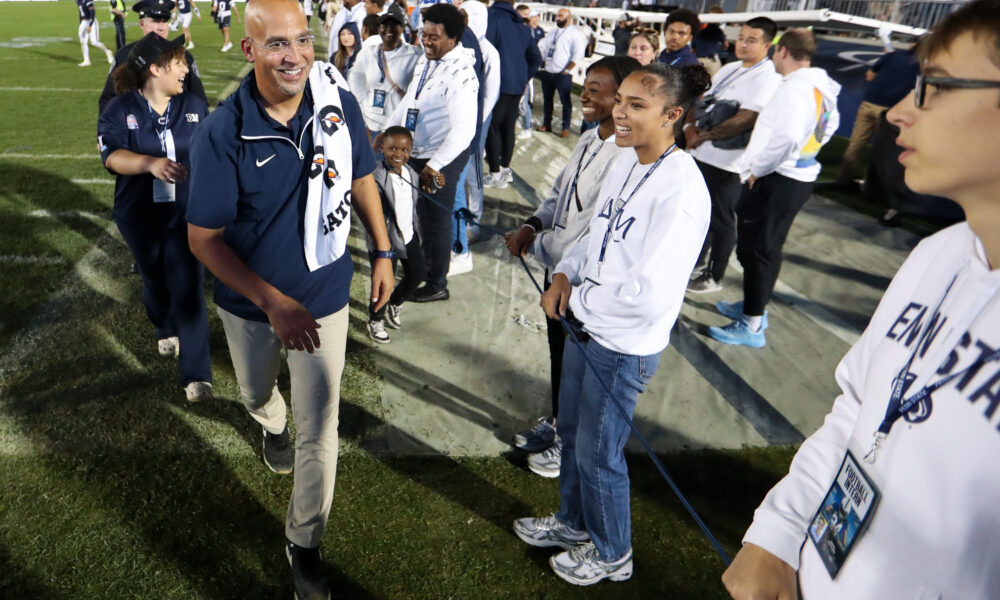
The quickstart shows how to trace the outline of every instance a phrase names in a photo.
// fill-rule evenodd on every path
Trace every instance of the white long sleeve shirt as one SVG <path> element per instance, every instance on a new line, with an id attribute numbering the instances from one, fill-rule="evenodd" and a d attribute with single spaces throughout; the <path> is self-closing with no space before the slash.
<path id="1" fill-rule="evenodd" d="M 614 223 L 602 266 L 598 268 L 601 249 L 618 198 L 627 199 L 652 165 L 640 165 L 634 149 L 625 149 L 613 163 L 604 181 L 586 234 L 570 248 L 554 270 L 565 275 L 573 286 L 569 306 L 589 334 L 604 347 L 633 356 L 657 354 L 668 345 L 670 334 L 684 300 L 685 290 L 707 232 L 710 216 L 710 197 L 694 159 L 677 149 L 666 158 L 625 206 Z"/>
<path id="2" fill-rule="evenodd" d="M 593 216 L 595 203 L 601 192 L 602 184 L 616 158 L 624 151 L 616 145 L 614 134 L 602 141 L 598 135 L 598 128 L 593 128 L 582 134 L 566 165 L 557 176 L 547 197 L 538 207 L 533 216 L 539 220 L 543 228 L 537 233 L 531 249 L 532 254 L 551 271 L 559 263 L 565 252 L 583 236 Z"/>
<path id="3" fill-rule="evenodd" d="M 414 132 L 414 145 L 412 157 L 429 160 L 428 164 L 432 169 L 439 170 L 454 161 L 471 143 L 476 131 L 478 92 L 479 85 L 475 70 L 475 52 L 458 45 L 439 60 L 428 60 L 424 54 L 418 60 L 407 92 L 386 124 L 405 126 L 407 113 L 411 108 L 419 111 Z M 426 73 L 424 87 L 420 89 L 421 78 Z"/>
<path id="4" fill-rule="evenodd" d="M 484 123 L 486 118 L 490 115 L 500 95 L 500 84 L 501 70 L 500 57 L 496 48 L 483 36 L 479 41 L 484 63 L 484 98 L 483 117 Z"/>
<path id="5" fill-rule="evenodd" d="M 966 223 L 959 223 L 921 242 L 898 271 L 862 336 L 837 367 L 836 377 L 842 391 L 822 426 L 805 441 L 794 458 L 789 473 L 767 494 L 743 540 L 761 546 L 796 568 L 804 599 L 900 600 L 927 599 L 995 600 L 1000 592 L 1000 469 L 997 464 L 1000 446 L 1000 362 L 987 363 L 934 392 L 929 404 L 920 405 L 895 423 L 872 465 L 861 462 L 887 409 L 893 381 L 917 346 L 921 347 L 910 371 L 917 379 L 907 387 L 907 397 L 930 382 L 962 370 L 1000 344 L 1000 268 L 991 271 L 981 243 Z M 835 579 L 830 578 L 806 530 L 849 449 L 882 495 L 866 531 L 861 534 Z M 941 306 L 941 318 L 934 321 L 931 315 L 954 276 L 954 284 Z M 923 344 L 919 338 L 928 326 L 932 333 Z"/>
<path id="6" fill-rule="evenodd" d="M 543 69 L 550 73 L 559 73 L 566 69 L 571 62 L 579 65 L 584 57 L 587 41 L 579 30 L 569 23 L 566 27 L 551 29 L 538 44 L 540 53 L 544 62 Z"/>
<path id="7" fill-rule="evenodd" d="M 377 132 L 384 130 L 386 122 L 396 109 L 410 83 L 417 63 L 423 52 L 417 47 L 403 42 L 394 50 L 383 53 L 388 67 L 388 76 L 383 76 L 383 72 L 379 65 L 379 51 L 381 44 L 361 48 L 354 65 L 348 74 L 348 82 L 352 91 L 359 103 L 367 126 L 370 131 Z M 375 104 L 376 91 L 384 92 L 384 106 L 380 110 Z M 389 82 L 390 78 L 404 92 L 398 93 Z"/>
<path id="8" fill-rule="evenodd" d="M 815 181 L 822 167 L 814 158 L 820 149 L 833 135 L 839 124 L 839 114 L 837 110 L 837 99 L 841 86 L 827 75 L 825 70 L 813 67 L 796 70 L 785 77 L 765 107 L 759 113 L 749 142 L 740 159 L 739 170 L 742 182 L 753 175 L 759 178 L 775 172 L 799 181 L 808 182 Z"/>

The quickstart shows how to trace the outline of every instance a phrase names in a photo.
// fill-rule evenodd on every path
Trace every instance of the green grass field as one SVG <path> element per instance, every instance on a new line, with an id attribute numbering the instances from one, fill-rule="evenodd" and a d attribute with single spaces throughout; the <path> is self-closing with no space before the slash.
<path id="1" fill-rule="evenodd" d="M 210 309 L 216 400 L 193 406 L 185 402 L 172 362 L 157 356 L 128 251 L 109 219 L 114 181 L 101 165 L 95 146 L 96 101 L 106 73 L 100 52 L 92 49 L 92 68 L 81 68 L 75 5 L 64 3 L 0 3 L 0 218 L 3 228 L 0 256 L 0 474 L 0 597 L 14 599 L 99 598 L 291 598 L 291 577 L 282 552 L 284 515 L 293 479 L 272 474 L 259 459 L 259 430 L 240 405 L 221 327 Z M 551 512 L 558 502 L 557 483 L 528 474 L 517 457 L 470 458 L 386 456 L 367 451 L 368 433 L 388 427 L 379 406 L 380 379 L 364 328 L 364 278 L 356 277 L 341 414 L 342 451 L 336 497 L 322 551 L 340 598 L 725 598 L 719 579 L 723 565 L 644 456 L 632 456 L 636 574 L 629 582 L 581 589 L 559 582 L 547 567 L 548 553 L 526 548 L 509 530 L 513 518 Z M 791 448 L 665 455 L 664 460 L 699 511 L 730 551 L 734 551 L 757 503 L 788 466 Z M 238 51 L 220 55 L 221 39 L 207 17 L 194 23 L 195 55 L 212 105 L 235 80 L 244 62 Z M 114 38 L 104 2 L 98 4 L 102 40 L 113 49 Z M 128 41 L 140 36 L 131 13 Z"/>

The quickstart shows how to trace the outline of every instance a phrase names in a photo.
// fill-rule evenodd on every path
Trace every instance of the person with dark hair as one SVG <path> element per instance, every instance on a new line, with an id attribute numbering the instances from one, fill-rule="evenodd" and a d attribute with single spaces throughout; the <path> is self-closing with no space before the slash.
<path id="1" fill-rule="evenodd" d="M 531 31 L 514 9 L 511 0 L 495 0 L 488 10 L 488 23 L 485 37 L 496 49 L 500 58 L 500 95 L 494 107 L 486 141 L 486 158 L 490 172 L 486 177 L 485 185 L 489 187 L 504 188 L 513 180 L 510 164 L 513 156 L 515 140 L 515 129 L 520 101 L 542 61 L 538 47 Z"/>
<path id="2" fill-rule="evenodd" d="M 698 96 L 708 89 L 711 79 L 701 65 L 678 68 L 654 64 L 634 70 L 618 87 L 613 115 L 617 145 L 623 149 L 603 180 L 585 235 L 564 253 L 540 302 L 548 318 L 578 322 L 580 343 L 568 343 L 563 356 L 559 397 L 559 434 L 563 445 L 560 472 L 560 510 L 550 517 L 518 519 L 513 525 L 516 535 L 531 546 L 565 548 L 548 562 L 558 577 L 577 585 L 590 585 L 605 579 L 624 582 L 633 572 L 629 478 L 623 450 L 630 430 L 628 424 L 640 394 L 654 374 L 684 300 L 684 288 L 708 227 L 711 200 L 695 161 L 675 145 L 674 126 Z"/>
<path id="3" fill-rule="evenodd" d="M 699 293 L 717 292 L 723 288 L 721 283 L 736 241 L 736 206 L 742 190 L 738 168 L 738 162 L 748 142 L 758 114 L 770 99 L 782 80 L 768 54 L 776 29 L 775 22 L 763 17 L 757 17 L 746 22 L 741 28 L 736 46 L 737 60 L 722 67 L 714 77 L 711 93 L 700 101 L 693 111 L 688 112 L 683 128 L 687 149 L 696 160 L 703 174 L 712 198 L 712 220 L 699 263 L 705 265 L 694 277 L 688 287 L 688 292 Z"/>
<path id="4" fill-rule="evenodd" d="M 589 65 L 580 96 L 581 109 L 585 119 L 597 127 L 582 134 L 566 165 L 555 179 L 551 192 L 519 230 L 508 233 L 505 238 L 508 250 L 516 257 L 531 252 L 546 268 L 546 288 L 550 284 L 552 272 L 566 251 L 583 233 L 590 221 L 601 185 L 615 159 L 622 151 L 615 143 L 613 111 L 615 104 L 615 95 L 621 82 L 640 65 L 630 57 L 605 57 Z M 549 416 L 540 418 L 535 426 L 514 436 L 514 446 L 529 453 L 528 464 L 532 471 L 545 477 L 558 477 L 561 458 L 561 443 L 556 435 L 561 370 L 565 333 L 559 320 L 547 319 L 550 360 L 551 408 Z"/>
<path id="5" fill-rule="evenodd" d="M 126 43 L 125 24 L 124 24 L 126 8 L 123 0 L 110 0 L 109 6 L 115 29 L 116 51 L 121 49 Z"/>
<path id="6" fill-rule="evenodd" d="M 362 24 L 361 35 L 362 41 L 359 50 L 369 46 L 377 46 L 382 43 L 379 32 L 380 24 L 378 15 L 368 14 L 364 19 Z"/>
<path id="7" fill-rule="evenodd" d="M 816 155 L 840 125 L 836 99 L 842 87 L 821 68 L 810 66 L 817 46 L 813 32 L 802 28 L 793 28 L 785 32 L 776 45 L 773 58 L 776 71 L 783 76 L 782 82 L 758 118 L 749 143 L 739 162 L 740 179 L 746 183 L 738 207 L 737 256 L 743 267 L 744 300 L 737 302 L 718 301 L 717 306 L 720 313 L 733 321 L 724 327 L 708 327 L 710 337 L 725 343 L 759 348 L 765 345 L 766 307 L 778 277 L 782 261 L 782 247 L 795 217 L 808 200 L 821 167 Z"/>
<path id="8" fill-rule="evenodd" d="M 615 51 L 615 55 L 626 55 L 634 31 L 636 27 L 636 21 L 625 11 L 618 19 L 612 32 L 612 37 L 614 41 Z"/>
<path id="9" fill-rule="evenodd" d="M 223 53 L 227 52 L 232 48 L 232 44 L 230 40 L 230 35 L 231 15 L 235 14 L 238 22 L 242 23 L 237 4 L 235 0 L 215 0 L 216 11 L 216 17 L 219 29 L 223 37 L 224 43 L 220 50 Z"/>
<path id="10" fill-rule="evenodd" d="M 113 219 L 132 253 L 142 281 L 142 295 L 147 317 L 152 322 L 159 355 L 179 357 L 178 368 L 181 384 L 189 401 L 208 399 L 213 395 L 208 323 L 203 288 L 203 268 L 190 252 L 184 215 L 188 204 L 189 188 L 187 176 L 190 165 L 189 150 L 195 130 L 208 114 L 208 107 L 198 96 L 186 89 L 182 80 L 187 71 L 183 35 L 169 42 L 153 32 L 132 45 L 127 62 L 120 65 L 110 75 L 118 95 L 109 102 L 98 121 L 98 142 L 105 167 L 116 176 Z"/>
<path id="11" fill-rule="evenodd" d="M 539 50 L 545 63 L 538 72 L 542 88 L 543 104 L 543 122 L 538 131 L 552 132 L 552 121 L 554 109 L 554 95 L 558 91 L 562 107 L 562 129 L 560 135 L 564 138 L 568 138 L 572 109 L 571 95 L 572 79 L 572 70 L 583 60 L 587 42 L 577 28 L 573 26 L 573 17 L 568 8 L 560 8 L 556 16 L 556 28 L 551 29 L 539 44 Z"/>
<path id="12" fill-rule="evenodd" d="M 99 24 L 96 17 L 96 12 L 93 0 L 76 0 L 79 18 L 78 37 L 81 47 L 83 61 L 77 66 L 85 67 L 91 65 L 89 58 L 89 48 L 88 43 L 103 51 L 105 54 L 109 64 L 113 64 L 114 55 L 99 39 Z"/>
<path id="13" fill-rule="evenodd" d="M 668 15 L 664 32 L 665 46 L 657 61 L 671 66 L 678 67 L 687 65 L 700 64 L 690 45 L 694 35 L 699 31 L 701 24 L 697 14 L 687 9 L 681 8 L 673 11 Z"/>
<path id="14" fill-rule="evenodd" d="M 458 44 L 466 28 L 464 15 L 451 4 L 439 3 L 424 9 L 422 37 L 424 55 L 417 61 L 413 78 L 405 95 L 386 124 L 404 126 L 413 133 L 414 145 L 410 166 L 419 174 L 419 186 L 435 200 L 421 199 L 417 206 L 422 236 L 421 240 L 428 269 L 426 284 L 410 293 L 408 300 L 419 302 L 448 300 L 447 277 L 451 255 L 452 213 L 458 181 L 468 159 L 469 149 L 476 131 L 479 84 L 475 68 L 475 52 Z M 380 137 L 375 140 L 376 148 L 381 141 Z"/>
<path id="15" fill-rule="evenodd" d="M 329 62 L 334 62 L 333 58 L 339 49 L 340 43 L 339 37 L 341 29 L 348 23 L 354 23 L 359 32 L 363 24 L 363 20 L 367 15 L 365 4 L 362 0 L 342 0 L 342 8 L 335 14 L 328 30 L 329 34 L 328 44 Z"/>
<path id="16" fill-rule="evenodd" d="M 344 24 L 341 28 L 337 36 L 339 43 L 337 50 L 333 54 L 330 61 L 345 78 L 346 78 L 360 50 L 361 42 L 359 30 L 357 25 L 352 21 Z"/>
<path id="17" fill-rule="evenodd" d="M 787 474 L 765 497 L 744 537 L 742 547 L 721 579 L 734 600 L 772 600 L 795 597 L 869 599 L 960 598 L 964 600 L 995 600 L 1000 589 L 1000 524 L 1000 474 L 993 459 L 1000 452 L 998 384 L 1000 373 L 1000 243 L 1000 171 L 995 167 L 1000 148 L 1000 0 L 978 0 L 963 5 L 936 26 L 920 50 L 921 73 L 911 93 L 888 111 L 888 119 L 898 127 L 906 184 L 917 193 L 947 197 L 961 206 L 967 219 L 921 241 L 898 270 L 863 334 L 836 368 L 836 380 L 842 390 L 820 428 L 801 444 Z M 825 508 L 846 503 L 848 523 L 836 537 Z"/>
<path id="18" fill-rule="evenodd" d="M 376 311 L 389 300 L 393 285 L 390 244 L 373 173 L 375 163 L 360 107 L 337 70 L 328 63 L 314 61 L 313 37 L 296 0 L 251 0 L 246 7 L 246 36 L 241 41 L 241 51 L 254 68 L 206 120 L 192 143 L 191 199 L 187 216 L 191 250 L 216 275 L 215 300 L 225 333 L 242 402 L 253 420 L 263 428 L 263 462 L 278 475 L 294 472 L 284 530 L 284 554 L 289 562 L 297 598 L 329 598 L 330 590 L 319 551 L 334 497 L 339 441 L 337 432 L 341 381 L 345 360 L 353 263 L 347 245 L 354 210 L 375 244 L 369 299 Z M 295 426 L 295 442 L 289 433 L 287 404 L 277 385 L 283 353 L 287 361 Z"/>
<path id="19" fill-rule="evenodd" d="M 710 74 L 714 76 L 722 66 L 722 60 L 727 53 L 730 44 L 720 24 L 716 23 L 708 23 L 695 33 L 692 43 L 692 48 L 698 58 L 700 64 L 706 68 Z M 708 9 L 708 14 L 723 14 L 723 9 L 717 4 Z"/>

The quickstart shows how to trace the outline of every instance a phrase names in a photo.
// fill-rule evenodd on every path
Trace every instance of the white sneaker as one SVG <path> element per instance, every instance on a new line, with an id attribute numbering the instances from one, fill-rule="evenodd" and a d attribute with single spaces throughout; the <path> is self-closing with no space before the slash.
<path id="1" fill-rule="evenodd" d="M 171 356 L 175 357 L 179 355 L 179 337 L 173 336 L 157 340 L 158 351 L 161 356 Z"/>
<path id="2" fill-rule="evenodd" d="M 497 173 L 489 173 L 484 176 L 484 187 L 500 189 L 504 189 L 508 186 L 508 182 L 503 178 L 502 171 Z"/>
<path id="3" fill-rule="evenodd" d="M 189 382 L 185 388 L 187 400 L 191 402 L 198 402 L 204 400 L 209 400 L 214 397 L 212 384 L 208 382 L 200 381 Z"/>
<path id="4" fill-rule="evenodd" d="M 588 586 L 607 578 L 613 581 L 624 581 L 629 579 L 633 572 L 632 550 L 630 547 L 623 556 L 612 562 L 606 562 L 601 559 L 593 542 L 588 542 L 580 546 L 552 556 L 549 561 L 551 567 L 557 576 L 575 585 Z"/>
<path id="5" fill-rule="evenodd" d="M 687 288 L 687 292 L 696 293 L 713 293 L 721 291 L 723 287 L 721 283 L 714 280 L 710 273 L 706 271 L 697 277 L 689 281 Z"/>
<path id="6" fill-rule="evenodd" d="M 471 252 L 466 252 L 459 254 L 452 252 L 451 257 L 448 274 L 450 276 L 458 275 L 470 272 L 473 270 L 473 262 Z"/>
<path id="7" fill-rule="evenodd" d="M 546 478 L 555 478 L 559 477 L 561 465 L 562 444 L 560 439 L 557 434 L 554 442 L 550 447 L 543 451 L 534 453 L 528 456 L 527 463 L 530 470 L 536 474 Z"/>
<path id="8" fill-rule="evenodd" d="M 191 42 L 187 44 L 185 48 L 188 50 L 194 49 L 195 45 L 194 46 L 193 42 Z"/>
<path id="9" fill-rule="evenodd" d="M 525 140 L 526 139 L 530 139 L 532 136 L 532 132 L 530 129 L 526 129 L 521 131 L 521 132 L 517 134 L 517 139 Z"/>
<path id="10" fill-rule="evenodd" d="M 109 65 L 114 64 L 114 55 L 110 50 L 106 50 L 106 58 Z"/>
<path id="11" fill-rule="evenodd" d="M 591 537 L 587 531 L 574 529 L 558 520 L 553 514 L 547 517 L 535 518 L 523 518 L 515 520 L 513 526 L 514 532 L 521 540 L 534 547 L 558 547 L 568 550 L 589 542 Z"/>
<path id="12" fill-rule="evenodd" d="M 369 337 L 375 342 L 384 344 L 390 342 L 390 337 L 386 331 L 384 321 L 380 320 L 376 321 L 368 321 L 368 329 Z"/>
<path id="13" fill-rule="evenodd" d="M 224 53 L 229 51 L 232 47 L 232 43 L 230 42 L 231 43 L 227 43 L 219 50 Z"/>
<path id="14" fill-rule="evenodd" d="M 385 320 L 386 325 L 394 329 L 401 329 L 401 306 L 394 305 L 391 302 L 386 305 Z"/>
<path id="15" fill-rule="evenodd" d="M 513 183 L 513 179 L 512 170 L 508 167 L 501 167 L 500 173 L 503 177 L 503 181 L 506 183 Z"/>
<path id="16" fill-rule="evenodd" d="M 86 67 L 91 66 L 91 62 L 88 60 L 86 60 L 78 64 L 78 66 L 82 67 Z"/>

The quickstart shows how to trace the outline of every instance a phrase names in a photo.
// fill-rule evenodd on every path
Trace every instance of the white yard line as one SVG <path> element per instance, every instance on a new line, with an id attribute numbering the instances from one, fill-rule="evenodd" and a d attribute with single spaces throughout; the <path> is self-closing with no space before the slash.
<path id="1" fill-rule="evenodd" d="M 87 211 L 52 211 L 44 209 L 37 209 L 29 212 L 28 215 L 32 217 L 41 218 L 85 218 L 91 220 L 103 222 L 107 222 L 109 218 Z"/>
<path id="2" fill-rule="evenodd" d="M 12 86 L 0 86 L 0 92 L 73 92 L 96 93 L 101 93 L 103 89 L 81 88 L 51 87 L 34 87 Z"/>
<path id="3" fill-rule="evenodd" d="M 79 185 L 97 184 L 108 185 L 115 185 L 116 181 L 114 179 L 102 178 L 94 178 L 90 179 L 70 179 L 71 183 Z"/>
<path id="4" fill-rule="evenodd" d="M 0 153 L 0 159 L 10 158 L 21 159 L 63 160 L 100 160 L 100 155 L 95 153 L 66 154 L 30 153 L 13 152 L 11 153 Z"/>
<path id="5" fill-rule="evenodd" d="M 42 265 L 55 265 L 62 264 L 66 261 L 61 257 L 45 257 L 31 256 L 9 255 L 0 255 L 0 263 L 11 264 Z"/>

